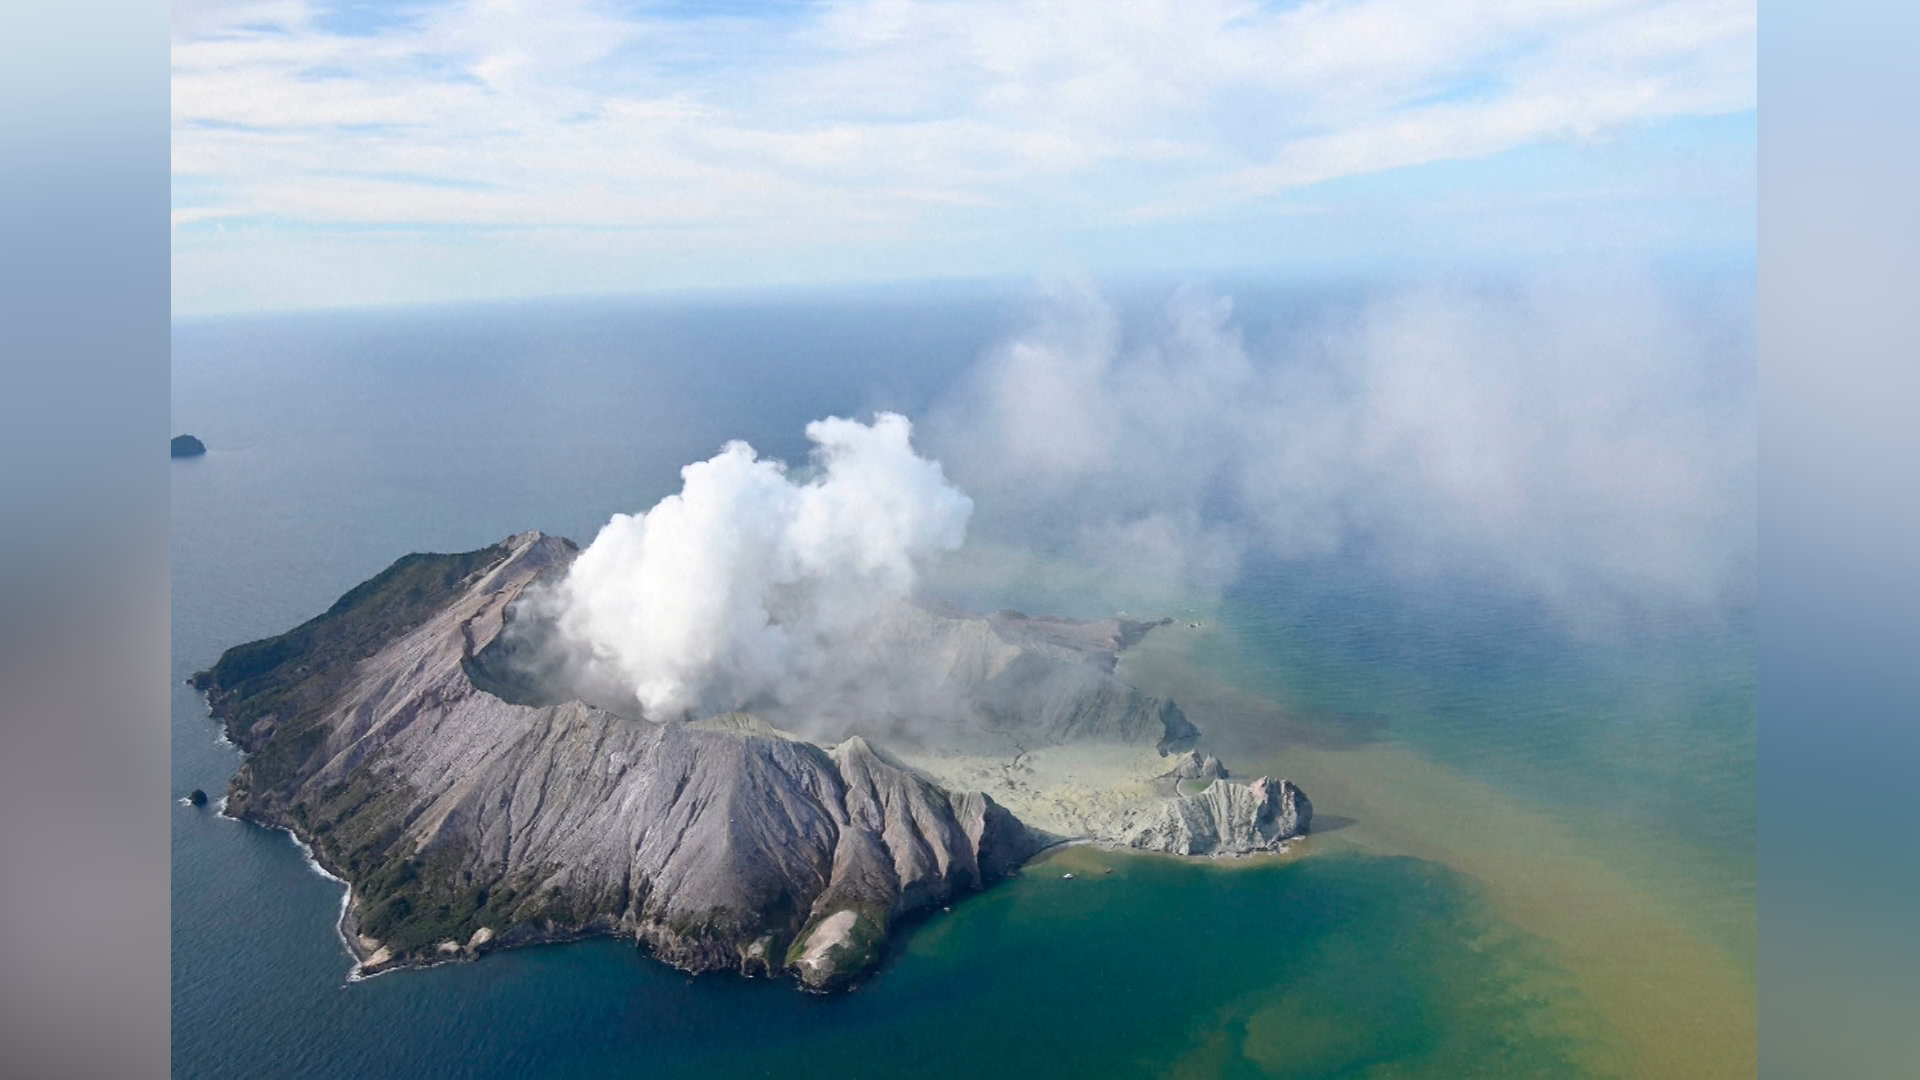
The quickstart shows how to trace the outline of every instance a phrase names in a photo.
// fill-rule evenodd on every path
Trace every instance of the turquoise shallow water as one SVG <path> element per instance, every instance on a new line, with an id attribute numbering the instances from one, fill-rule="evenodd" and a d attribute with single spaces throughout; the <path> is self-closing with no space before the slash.
<path id="1" fill-rule="evenodd" d="M 610 940 L 506 952 L 480 961 L 344 984 L 348 961 L 332 931 L 341 889 L 313 873 L 287 837 L 174 805 L 174 1063 L 177 1076 L 795 1076 L 996 1075 L 1559 1076 L 1629 1059 L 1605 1049 L 1622 1038 L 1567 942 L 1512 917 L 1511 883 L 1430 858 L 1380 857 L 1339 839 L 1373 835 L 1335 800 L 1319 799 L 1328 839 L 1307 859 L 1232 868 L 1071 850 L 914 928 L 870 984 L 845 998 L 813 999 L 777 982 L 680 975 Z M 978 298 L 912 306 L 695 308 L 587 305 L 186 325 L 176 330 L 175 426 L 208 441 L 207 457 L 174 463 L 174 784 L 220 792 L 237 761 L 182 680 L 230 645 L 288 628 L 408 550 L 466 550 L 533 526 L 587 540 L 609 512 L 643 506 L 670 488 L 676 468 L 738 435 L 791 457 L 806 419 L 875 406 L 922 409 L 1007 321 L 1000 307 Z M 1262 763 L 1309 747 L 1337 766 L 1344 746 L 1401 748 L 1568 828 L 1736 960 L 1751 955 L 1752 691 L 1750 650 L 1739 628 L 1677 627 L 1608 644 L 1557 638 L 1492 598 L 1388 593 L 1333 566 L 1251 574 L 1210 617 L 1224 622 L 1196 663 L 1283 704 L 1286 722 L 1217 726 L 1220 745 Z M 1030 582 L 974 599 L 1097 614 L 1113 598 L 1081 583 L 1050 590 Z"/>
<path id="2" fill-rule="evenodd" d="M 1609 858 L 1635 862 L 1642 882 L 1663 889 L 1702 931 L 1752 971 L 1757 871 L 1757 678 L 1752 610 L 1743 608 L 1707 617 L 1644 618 L 1631 628 L 1587 636 L 1551 613 L 1523 607 L 1485 610 L 1495 602 L 1459 592 L 1419 595 L 1365 588 L 1323 572 L 1316 577 L 1272 568 L 1248 574 L 1225 605 L 1234 640 L 1214 657 L 1224 679 L 1252 686 L 1310 719 L 1303 737 L 1310 740 L 1397 743 L 1553 815 L 1586 844 L 1609 850 Z"/>

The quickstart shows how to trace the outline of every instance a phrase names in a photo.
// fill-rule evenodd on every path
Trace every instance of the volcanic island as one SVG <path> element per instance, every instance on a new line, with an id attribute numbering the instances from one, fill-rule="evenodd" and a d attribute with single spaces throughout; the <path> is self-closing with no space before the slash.
<path id="1" fill-rule="evenodd" d="M 1234 782 L 1218 759 L 1195 749 L 1202 735 L 1173 701 L 1144 694 L 1115 675 L 1119 655 L 1161 623 L 972 614 L 925 602 L 895 604 L 870 630 L 888 646 L 889 684 L 919 689 L 882 712 L 786 705 L 659 718 L 545 678 L 528 659 L 540 636 L 523 598 L 565 572 L 580 551 L 563 538 L 529 531 L 475 552 L 409 555 L 346 594 L 323 614 L 281 635 L 233 647 L 191 681 L 246 759 L 228 784 L 223 814 L 292 833 L 322 870 L 346 883 L 339 927 L 358 976 L 479 956 L 491 949 L 599 935 L 629 936 L 663 962 L 688 970 L 792 977 L 810 991 L 847 990 L 874 968 L 903 920 L 1009 877 L 1041 850 L 1072 841 L 1206 858 L 1280 851 L 1312 823 L 1308 797 L 1284 778 Z"/>

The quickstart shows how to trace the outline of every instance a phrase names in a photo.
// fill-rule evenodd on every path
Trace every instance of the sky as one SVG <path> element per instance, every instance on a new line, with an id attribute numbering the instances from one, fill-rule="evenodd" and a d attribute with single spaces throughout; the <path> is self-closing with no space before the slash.
<path id="1" fill-rule="evenodd" d="M 819 0 L 815 2 L 346 2 L 175 0 L 172 57 L 173 306 L 176 317 L 404 303 L 1004 277 L 1326 272 L 1573 259 L 1751 258 L 1755 247 L 1756 0 L 1321 0 L 1277 4 L 1200 0 Z"/>

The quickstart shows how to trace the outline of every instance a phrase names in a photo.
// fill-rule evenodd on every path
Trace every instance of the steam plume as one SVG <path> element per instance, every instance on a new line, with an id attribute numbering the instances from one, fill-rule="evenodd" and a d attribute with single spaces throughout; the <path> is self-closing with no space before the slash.
<path id="1" fill-rule="evenodd" d="M 1363 552 L 1380 570 L 1400 576 L 1470 575 L 1530 593 L 1579 618 L 1626 605 L 1712 605 L 1751 581 L 1754 430 L 1749 304 L 1733 295 L 1714 305 L 1637 278 L 1603 276 L 1509 289 L 1395 288 L 1327 306 L 1279 338 L 1249 345 L 1228 299 L 1189 289 L 1176 294 L 1160 319 L 1141 325 L 1088 288 L 1057 294 L 1028 330 L 987 354 L 956 397 L 928 419 L 930 443 L 990 512 L 980 527 L 1046 545 L 1080 561 L 1210 587 L 1231 582 L 1252 554 L 1298 561 Z"/>
<path id="2" fill-rule="evenodd" d="M 974 503 L 946 478 L 939 463 L 914 453 L 911 423 L 901 415 L 880 412 L 871 425 L 832 417 L 807 425 L 815 472 L 798 481 L 781 461 L 762 460 L 746 442 L 730 442 L 716 457 L 683 468 L 683 489 L 642 514 L 615 515 L 575 562 L 555 594 L 561 636 L 586 652 L 595 675 L 631 689 L 649 715 L 659 720 L 692 709 L 732 708 L 804 683 L 840 640 L 883 606 L 906 598 L 925 559 L 961 546 Z"/>

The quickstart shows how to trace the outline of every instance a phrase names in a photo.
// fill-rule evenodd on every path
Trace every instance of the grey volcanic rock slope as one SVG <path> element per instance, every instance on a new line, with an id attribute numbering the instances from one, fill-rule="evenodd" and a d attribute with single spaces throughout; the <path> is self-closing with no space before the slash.
<path id="1" fill-rule="evenodd" d="M 1127 840 L 1129 846 L 1184 855 L 1240 855 L 1283 849 L 1284 842 L 1309 831 L 1313 808 L 1303 791 L 1289 781 L 1263 777 L 1246 786 L 1220 778 L 1200 793 L 1169 800 Z M 1207 758 L 1216 768 L 1218 760 Z"/>
<path id="2" fill-rule="evenodd" d="M 352 884 L 342 932 L 367 970 L 475 953 L 487 947 L 608 932 L 631 933 L 663 959 L 691 970 L 794 971 L 810 987 L 843 986 L 874 963 L 890 926 L 904 914 L 993 882 L 1029 857 L 1035 841 L 1013 816 L 984 795 L 950 793 L 853 738 L 830 751 L 741 717 L 655 726 L 576 702 L 542 706 L 512 704 L 474 687 L 467 664 L 500 633 L 508 607 L 537 575 L 569 563 L 576 549 L 566 540 L 529 533 L 482 551 L 447 556 L 411 555 L 350 593 L 324 615 L 280 637 L 237 647 L 195 678 L 230 737 L 251 755 L 230 783 L 227 813 L 296 832 L 322 865 Z"/>
<path id="3" fill-rule="evenodd" d="M 1120 652 L 1157 624 L 1110 620 L 1088 622 L 1030 618 L 1012 610 L 979 617 L 936 605 L 901 604 L 880 612 L 865 629 L 865 638 L 845 649 L 838 681 L 820 680 L 808 697 L 769 706 L 787 727 L 836 740 L 851 734 L 885 735 L 890 744 L 930 744 L 943 750 L 1016 751 L 1043 746 L 1100 744 L 1142 746 L 1164 753 L 1190 745 L 1200 733 L 1173 701 L 1144 693 L 1113 676 Z"/>

